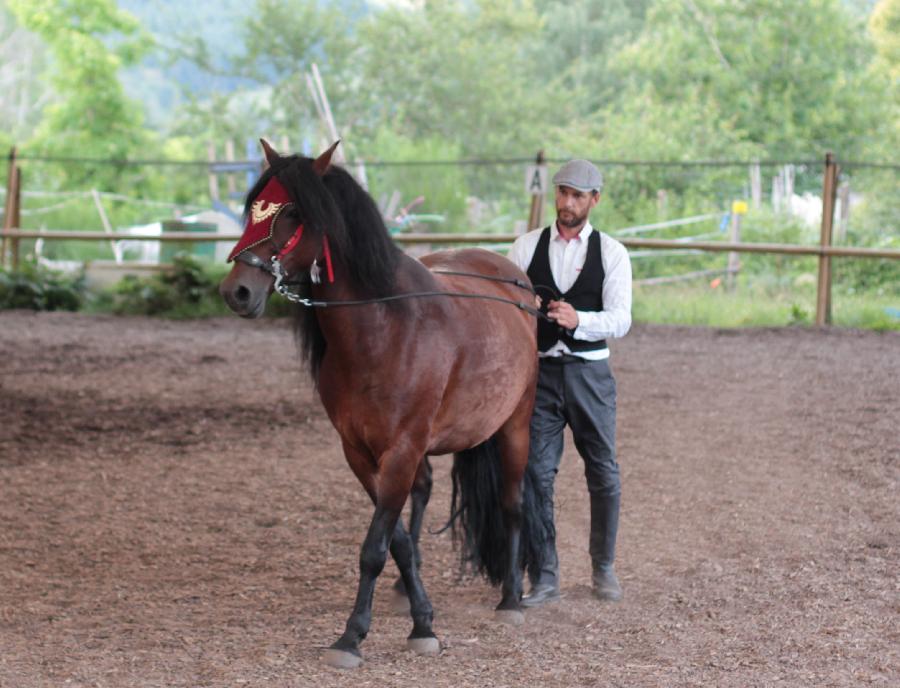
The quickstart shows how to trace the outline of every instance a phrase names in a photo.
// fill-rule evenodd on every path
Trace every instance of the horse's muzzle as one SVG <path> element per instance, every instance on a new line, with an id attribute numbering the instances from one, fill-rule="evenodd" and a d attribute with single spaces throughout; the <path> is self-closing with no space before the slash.
<path id="1" fill-rule="evenodd" d="M 240 283 L 232 286 L 227 279 L 220 284 L 219 292 L 228 307 L 236 314 L 242 317 L 253 319 L 260 317 L 264 313 L 267 294 L 263 293 L 254 295 L 253 290 Z"/>

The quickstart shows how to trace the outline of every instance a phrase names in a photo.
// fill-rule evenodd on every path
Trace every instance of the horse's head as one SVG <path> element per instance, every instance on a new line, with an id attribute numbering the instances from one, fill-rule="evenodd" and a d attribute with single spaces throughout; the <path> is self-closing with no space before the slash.
<path id="1" fill-rule="evenodd" d="M 304 208 L 297 195 L 298 179 L 305 177 L 306 186 L 317 184 L 328 168 L 338 141 L 314 161 L 296 156 L 282 157 L 265 141 L 261 141 L 269 167 L 248 195 L 245 210 L 246 221 L 244 233 L 227 260 L 234 263 L 232 269 L 220 285 L 219 291 L 229 308 L 242 317 L 255 318 L 263 314 L 268 295 L 284 281 L 294 282 L 309 273 L 316 282 L 320 263 L 327 279 L 332 269 L 328 242 L 320 222 L 313 216 L 321 214 L 321 208 Z"/>

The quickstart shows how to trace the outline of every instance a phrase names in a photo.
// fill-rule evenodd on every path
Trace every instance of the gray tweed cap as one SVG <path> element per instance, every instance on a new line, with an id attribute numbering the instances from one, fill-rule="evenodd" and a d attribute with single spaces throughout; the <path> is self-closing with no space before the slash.
<path id="1" fill-rule="evenodd" d="M 591 162 L 581 159 L 576 159 L 565 163 L 555 175 L 552 180 L 555 186 L 566 186 L 583 192 L 594 191 L 601 191 L 603 187 L 603 178 L 601 172 Z"/>

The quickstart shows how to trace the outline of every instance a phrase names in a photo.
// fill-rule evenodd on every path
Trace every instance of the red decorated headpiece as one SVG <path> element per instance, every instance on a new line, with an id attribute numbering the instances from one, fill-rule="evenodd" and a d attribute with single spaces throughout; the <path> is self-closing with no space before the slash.
<path id="1" fill-rule="evenodd" d="M 243 235 L 232 250 L 228 258 L 228 262 L 233 261 L 240 253 L 261 243 L 271 238 L 276 220 L 283 209 L 293 203 L 287 191 L 277 178 L 273 176 L 264 187 L 252 204 Z"/>

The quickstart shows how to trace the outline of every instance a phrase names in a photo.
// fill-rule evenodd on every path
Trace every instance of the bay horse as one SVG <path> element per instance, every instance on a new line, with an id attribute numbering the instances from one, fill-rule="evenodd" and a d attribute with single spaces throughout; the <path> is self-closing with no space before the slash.
<path id="1" fill-rule="evenodd" d="M 462 526 L 463 557 L 495 585 L 502 585 L 496 618 L 515 625 L 525 620 L 521 608 L 523 567 L 538 571 L 543 542 L 553 524 L 542 523 L 528 471 L 529 429 L 537 376 L 536 326 L 533 294 L 526 275 L 503 257 L 482 249 L 445 250 L 416 260 L 404 254 L 392 240 L 375 203 L 347 171 L 330 163 L 336 144 L 316 159 L 293 155 L 281 156 L 263 139 L 268 166 L 249 193 L 245 203 L 246 229 L 229 258 L 234 265 L 219 289 L 229 308 L 242 317 L 255 318 L 263 314 L 269 296 L 275 289 L 300 303 L 295 332 L 326 412 L 340 436 L 346 461 L 374 504 L 374 514 L 360 551 L 358 592 L 344 632 L 323 657 L 332 667 L 353 668 L 362 663 L 360 645 L 369 630 L 375 584 L 389 551 L 399 568 L 413 623 L 407 647 L 420 654 L 437 654 L 441 647 L 432 629 L 433 611 L 419 575 L 418 531 L 432 481 L 427 456 L 454 454 L 452 519 Z M 412 538 L 402 524 L 401 511 L 412 492 Z M 288 282 L 299 283 L 307 297 L 286 290 Z"/>

